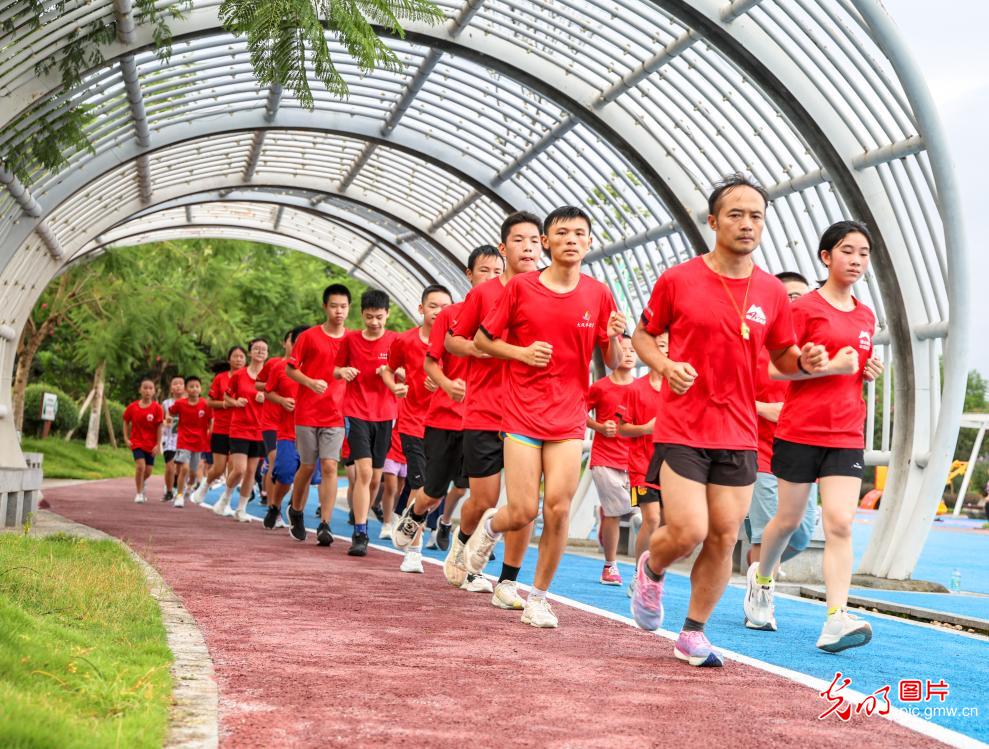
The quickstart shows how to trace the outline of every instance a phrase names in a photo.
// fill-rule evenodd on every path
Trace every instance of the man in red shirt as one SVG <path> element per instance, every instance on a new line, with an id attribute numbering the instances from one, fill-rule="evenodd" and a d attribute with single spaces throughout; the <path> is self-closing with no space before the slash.
<path id="1" fill-rule="evenodd" d="M 464 472 L 463 449 L 463 431 L 465 400 L 468 394 L 466 382 L 468 359 L 453 354 L 444 347 L 447 333 L 456 326 L 464 302 L 448 305 L 439 314 L 432 328 L 424 369 L 429 378 L 438 385 L 425 419 L 425 438 L 426 471 L 424 487 L 415 498 L 411 498 L 393 533 L 393 544 L 400 549 L 408 549 L 421 542 L 421 536 L 428 515 L 450 491 L 451 483 L 457 488 L 466 488 L 468 483 Z M 503 260 L 497 249 L 488 244 L 474 249 L 469 256 L 466 274 L 473 288 L 503 273 Z M 459 587 L 472 592 L 494 592 L 490 584 L 481 574 L 461 578 Z"/>
<path id="2" fill-rule="evenodd" d="M 755 265 L 751 256 L 760 242 L 768 199 L 765 191 L 741 174 L 728 177 L 710 194 L 708 224 L 715 235 L 715 250 L 664 271 L 658 280 L 632 340 L 641 361 L 667 380 L 661 395 L 663 418 L 656 420 L 654 435 L 655 448 L 647 479 L 663 486 L 664 524 L 653 533 L 649 549 L 639 558 L 631 607 L 635 622 L 644 629 L 656 630 L 662 622 L 662 578 L 668 566 L 704 543 L 693 569 L 688 615 L 674 649 L 675 656 L 694 666 L 723 666 L 723 658 L 704 636 L 704 626 L 730 579 L 732 551 L 750 501 L 756 474 L 757 423 L 754 405 L 757 360 L 760 349 L 768 348 L 774 365 L 780 372 L 817 371 L 827 367 L 827 351 L 809 342 L 800 350 L 795 345 L 789 304 L 782 283 Z M 660 350 L 655 337 L 669 331 L 669 356 Z"/>
<path id="3" fill-rule="evenodd" d="M 226 369 L 218 372 L 213 379 L 206 398 L 206 404 L 212 411 L 214 416 L 210 444 L 212 464 L 204 480 L 193 494 L 191 500 L 197 504 L 202 503 L 211 483 L 224 476 L 230 451 L 229 438 L 229 427 L 232 411 L 226 407 L 224 396 L 232 373 L 246 364 L 247 353 L 242 346 L 234 345 L 228 352 Z"/>
<path id="4" fill-rule="evenodd" d="M 368 543 L 367 519 L 372 497 L 380 484 L 382 468 L 390 446 L 392 425 L 397 415 L 396 397 L 388 388 L 380 375 L 380 370 L 387 365 L 388 351 L 397 334 L 386 329 L 390 302 L 387 292 L 369 288 L 361 296 L 361 314 L 365 329 L 350 332 L 344 337 L 337 354 L 333 377 L 346 382 L 342 410 L 347 422 L 347 437 L 355 467 L 353 506 L 355 520 L 352 544 L 347 555 L 366 556 Z"/>
<path id="5" fill-rule="evenodd" d="M 425 374 L 424 363 L 435 322 L 441 311 L 452 303 L 450 292 L 444 286 L 432 285 L 426 287 L 422 293 L 419 312 L 423 320 L 422 324 L 399 335 L 390 347 L 387 365 L 380 374 L 386 385 L 399 400 L 399 409 L 395 429 L 406 466 L 406 480 L 411 492 L 412 502 L 424 484 L 426 469 L 426 457 L 423 443 L 426 416 L 437 385 Z M 389 492 L 390 502 L 383 502 L 384 517 L 381 538 L 391 538 L 393 534 L 392 515 L 396 494 Z M 396 382 L 396 374 L 400 369 L 404 374 L 404 383 Z"/>
<path id="6" fill-rule="evenodd" d="M 173 507 L 183 507 L 185 499 L 190 496 L 189 479 L 196 475 L 201 454 L 209 449 L 210 423 L 212 419 L 212 412 L 201 396 L 202 385 L 199 376 L 190 376 L 184 379 L 186 396 L 174 402 L 169 408 L 170 414 L 178 419 L 177 448 L 174 461 L 178 467 L 177 488 L 177 495 Z"/>
<path id="7" fill-rule="evenodd" d="M 325 321 L 299 335 L 286 362 L 286 374 L 299 385 L 294 405 L 296 443 L 300 464 L 294 479 L 292 501 L 289 509 L 290 535 L 300 543 L 306 539 L 303 513 L 316 465 L 320 465 L 323 479 L 319 486 L 320 522 L 317 528 L 317 543 L 328 547 L 333 541 L 330 523 L 337 492 L 337 469 L 345 434 L 341 406 L 344 384 L 333 376 L 337 354 L 346 333 L 345 323 L 349 313 L 351 297 L 349 289 L 341 284 L 332 284 L 325 288 L 322 296 Z"/>
<path id="8" fill-rule="evenodd" d="M 640 509 L 641 525 L 636 538 L 636 560 L 645 551 L 652 533 L 660 526 L 662 505 L 661 486 L 646 480 L 646 476 L 653 452 L 652 436 L 661 406 L 660 397 L 663 380 L 655 371 L 649 370 L 647 374 L 635 380 L 625 393 L 625 399 L 616 412 L 619 435 L 630 438 L 628 467 L 631 501 L 632 506 Z M 668 350 L 668 335 L 664 333 L 657 337 L 657 344 L 665 354 Z M 629 597 L 634 594 L 635 580 L 628 587 Z"/>
<path id="9" fill-rule="evenodd" d="M 504 466 L 503 445 L 500 432 L 505 361 L 481 353 L 472 341 L 481 323 L 503 294 L 505 286 L 515 275 L 535 270 L 541 253 L 541 219 L 530 213 L 518 212 L 507 216 L 501 226 L 499 251 L 505 261 L 505 272 L 497 277 L 475 287 L 468 293 L 453 330 L 447 333 L 445 347 L 448 352 L 468 358 L 469 363 L 463 437 L 464 467 L 470 483 L 470 494 L 461 511 L 460 524 L 444 563 L 444 574 L 451 585 L 460 586 L 468 573 L 464 564 L 464 545 L 476 528 L 482 514 L 497 504 L 501 489 L 501 472 Z M 522 610 L 525 602 L 518 593 L 516 581 L 529 543 L 532 526 L 506 534 L 502 568 L 491 601 L 496 608 Z"/>
<path id="10" fill-rule="evenodd" d="M 508 505 L 486 511 L 465 547 L 465 564 L 469 573 L 479 574 L 502 533 L 523 528 L 535 519 L 539 510 L 540 481 L 544 478 L 543 527 L 533 586 L 522 614 L 521 622 L 537 627 L 559 626 L 545 595 L 567 543 L 570 505 L 579 479 L 583 438 L 586 430 L 589 366 L 595 344 L 605 353 L 605 364 L 612 369 L 619 365 L 625 322 L 606 286 L 581 272 L 581 263 L 591 246 L 591 220 L 581 208 L 569 206 L 553 210 L 544 221 L 542 241 L 551 258 L 549 266 L 541 271 L 517 275 L 508 283 L 500 300 L 483 321 L 473 341 L 482 352 L 508 360 L 502 425 Z"/>
<path id="11" fill-rule="evenodd" d="M 145 483 L 152 473 L 156 455 L 160 449 L 164 418 L 164 413 L 161 405 L 153 400 L 156 388 L 155 383 L 149 378 L 143 378 L 140 384 L 140 399 L 129 404 L 122 417 L 125 442 L 129 443 L 135 463 L 135 484 L 136 488 L 135 503 L 143 503 L 147 501 L 144 492 Z"/>
<path id="12" fill-rule="evenodd" d="M 632 512 L 628 470 L 629 448 L 628 440 L 618 433 L 617 412 L 634 380 L 631 373 L 636 360 L 629 336 L 622 338 L 622 358 L 618 366 L 608 375 L 596 381 L 589 389 L 587 403 L 588 411 L 594 411 L 594 417 L 587 416 L 587 426 L 595 432 L 589 462 L 589 469 L 600 501 L 601 513 L 601 537 L 605 562 L 599 582 L 606 585 L 622 586 L 622 579 L 617 566 L 617 555 L 620 519 Z"/>
<path id="13" fill-rule="evenodd" d="M 230 422 L 230 457 L 225 490 L 213 507 L 213 513 L 236 517 L 239 522 L 249 522 L 247 507 L 252 495 L 258 463 L 264 454 L 264 446 L 261 436 L 260 423 L 264 394 L 256 389 L 256 381 L 267 359 L 268 345 L 264 339 L 256 338 L 249 343 L 249 364 L 230 375 L 225 396 L 225 403 L 232 411 Z M 239 486 L 239 500 L 235 513 L 229 505 L 234 492 Z"/>

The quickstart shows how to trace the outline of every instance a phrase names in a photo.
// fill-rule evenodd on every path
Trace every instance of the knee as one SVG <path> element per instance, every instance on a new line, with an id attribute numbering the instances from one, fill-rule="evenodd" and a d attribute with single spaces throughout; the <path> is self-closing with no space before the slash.
<path id="1" fill-rule="evenodd" d="M 569 518 L 569 501 L 557 500 L 559 501 L 548 501 L 544 500 L 544 508 L 543 513 L 544 519 L 544 523 L 548 524 L 559 525 L 568 522 Z M 615 519 L 605 518 L 606 521 Z"/>
<path id="2" fill-rule="evenodd" d="M 691 525 L 677 526 L 672 525 L 667 526 L 669 535 L 674 547 L 674 550 L 678 557 L 687 556 L 700 544 L 705 540 L 705 530 L 697 525 Z"/>
<path id="3" fill-rule="evenodd" d="M 534 521 L 538 513 L 537 508 L 526 506 L 518 506 L 508 505 L 506 507 L 508 511 L 508 515 L 509 531 L 515 531 L 524 528 Z"/>
<path id="4" fill-rule="evenodd" d="M 832 517 L 827 518 L 825 525 L 825 533 L 827 538 L 838 540 L 850 540 L 852 533 L 852 518 L 844 516 L 840 517 Z"/>
<path id="5" fill-rule="evenodd" d="M 716 530 L 712 530 L 704 541 L 705 545 L 724 554 L 730 554 L 736 544 L 738 537 L 738 532 Z"/>

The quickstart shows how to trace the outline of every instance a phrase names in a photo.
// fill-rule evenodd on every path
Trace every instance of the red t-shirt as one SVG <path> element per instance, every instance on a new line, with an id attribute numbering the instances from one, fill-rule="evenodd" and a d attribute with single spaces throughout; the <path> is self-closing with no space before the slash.
<path id="1" fill-rule="evenodd" d="M 228 386 L 231 373 L 229 370 L 216 374 L 212 381 L 208 392 L 208 396 L 211 400 L 223 402 L 223 398 Z M 213 428 L 212 433 L 216 435 L 228 435 L 230 422 L 232 415 L 232 410 L 228 408 L 213 408 Z"/>
<path id="2" fill-rule="evenodd" d="M 669 329 L 669 356 L 672 361 L 690 363 L 699 375 L 685 395 L 676 395 L 669 386 L 662 389 L 663 419 L 657 421 L 653 441 L 705 449 L 757 450 L 758 432 L 755 408 L 757 357 L 761 349 L 778 350 L 787 348 L 794 343 L 790 305 L 782 282 L 756 266 L 749 279 L 720 278 L 700 256 L 665 271 L 657 281 L 642 317 L 647 332 L 655 336 Z M 749 333 L 748 341 L 741 338 L 741 323 L 736 305 L 743 310 Z M 727 296 L 724 284 L 730 290 L 734 303 Z"/>
<path id="3" fill-rule="evenodd" d="M 616 413 L 631 384 L 617 384 L 607 376 L 594 382 L 590 387 L 587 398 L 587 410 L 595 412 L 595 421 L 603 422 L 613 419 L 617 422 Z M 624 471 L 628 469 L 629 451 L 629 439 L 620 436 L 610 437 L 595 431 L 590 456 L 589 467 L 602 466 L 609 467 Z"/>
<path id="4" fill-rule="evenodd" d="M 502 409 L 502 392 L 504 384 L 505 360 L 492 357 L 486 358 L 468 357 L 468 374 L 466 379 L 468 396 L 465 400 L 464 429 L 491 431 L 499 431 L 501 427 Z M 474 287 L 467 295 L 456 321 L 455 327 L 450 331 L 453 335 L 472 340 L 487 314 L 493 309 L 504 292 L 503 276 L 499 276 Z"/>
<path id="5" fill-rule="evenodd" d="M 406 464 L 406 459 L 402 449 L 399 431 L 393 430 L 392 433 L 391 443 L 389 451 L 386 456 L 386 459 L 401 464 Z"/>
<path id="6" fill-rule="evenodd" d="M 343 339 L 334 364 L 338 367 L 353 367 L 359 370 L 359 375 L 353 380 L 346 383 L 342 409 L 344 416 L 372 422 L 393 421 L 397 414 L 397 400 L 376 372 L 380 367 L 387 364 L 389 348 L 398 335 L 393 331 L 385 331 L 381 337 L 372 341 L 365 338 L 362 331 L 350 331 Z"/>
<path id="7" fill-rule="evenodd" d="M 178 417 L 177 449 L 195 452 L 204 452 L 210 450 L 210 421 L 212 417 L 212 410 L 207 404 L 204 398 L 200 397 L 193 406 L 187 397 L 175 401 L 169 408 L 170 414 Z"/>
<path id="8" fill-rule="evenodd" d="M 608 345 L 607 327 L 611 313 L 616 310 L 612 294 L 605 285 L 582 273 L 576 287 L 567 293 L 556 293 L 542 284 L 541 271 L 516 275 L 507 284 L 503 295 L 481 324 L 488 337 L 502 339 L 511 344 L 524 347 L 536 341 L 544 341 L 554 346 L 548 367 L 536 368 L 515 360 L 508 361 L 505 384 L 502 395 L 502 430 L 548 441 L 583 438 L 586 428 L 589 366 L 595 344 L 606 350 Z"/>
<path id="9" fill-rule="evenodd" d="M 273 402 L 267 401 L 262 405 L 261 418 L 261 432 L 277 430 L 281 419 L 282 408 Z M 266 383 L 275 376 L 276 372 L 285 368 L 287 360 L 282 357 L 272 357 L 266 361 L 257 379 L 258 382 Z"/>
<path id="10" fill-rule="evenodd" d="M 456 325 L 463 302 L 459 302 L 445 307 L 436 317 L 431 333 L 427 355 L 439 363 L 445 376 L 451 380 L 462 379 L 466 384 L 469 365 L 467 358 L 456 356 L 445 350 L 445 334 Z M 464 400 L 458 403 L 453 400 L 439 387 L 433 394 L 424 422 L 426 426 L 460 432 L 464 427 L 463 422 L 466 403 L 471 394 L 468 388 Z"/>
<path id="11" fill-rule="evenodd" d="M 273 392 L 284 398 L 291 398 L 296 400 L 296 408 L 298 408 L 298 393 L 300 386 L 288 376 L 286 366 L 281 366 L 266 381 L 265 389 L 266 393 Z M 295 430 L 295 411 L 290 411 L 271 401 L 266 401 L 266 405 L 270 403 L 276 406 L 279 412 L 279 421 L 277 429 L 276 440 L 282 440 L 295 441 L 296 437 Z"/>
<path id="12" fill-rule="evenodd" d="M 297 426 L 314 427 L 342 427 L 344 423 L 341 407 L 343 394 L 346 385 L 344 381 L 334 379 L 333 372 L 337 355 L 346 334 L 336 338 L 326 334 L 320 324 L 302 333 L 293 345 L 292 355 L 285 361 L 311 379 L 323 380 L 329 385 L 322 395 L 306 387 L 298 387 L 294 420 Z"/>
<path id="13" fill-rule="evenodd" d="M 424 434 L 424 421 L 433 393 L 425 388 L 426 375 L 423 369 L 423 364 L 429 344 L 420 338 L 421 327 L 416 327 L 398 335 L 390 347 L 388 357 L 388 366 L 394 371 L 402 367 L 405 371 L 405 381 L 409 389 L 405 398 L 398 402 L 397 420 L 393 432 L 421 438 Z"/>
<path id="14" fill-rule="evenodd" d="M 151 453 L 158 444 L 158 425 L 164 421 L 164 412 L 160 403 L 152 402 L 148 407 L 142 407 L 139 401 L 134 401 L 125 409 L 122 420 L 131 423 L 130 444 L 131 450 L 142 450 Z"/>
<path id="15" fill-rule="evenodd" d="M 646 424 L 658 415 L 661 404 L 660 390 L 653 388 L 648 374 L 637 379 L 624 391 L 625 399 L 618 407 L 616 416 L 624 423 L 641 426 Z M 630 485 L 634 487 L 646 486 L 659 489 L 659 485 L 647 482 L 645 478 L 654 450 L 654 444 L 651 433 L 629 439 L 629 450 L 628 469 Z"/>
<path id="16" fill-rule="evenodd" d="M 245 366 L 232 374 L 227 387 L 227 393 L 232 399 L 244 398 L 247 402 L 246 407 L 235 407 L 230 409 L 232 414 L 231 418 L 229 435 L 231 439 L 241 439 L 255 441 L 261 441 L 261 418 L 262 404 L 257 402 L 257 396 L 261 394 L 255 387 L 256 379 Z"/>
<path id="17" fill-rule="evenodd" d="M 756 400 L 765 403 L 780 403 L 785 400 L 788 390 L 789 381 L 773 380 L 769 375 L 768 369 L 771 361 L 768 350 L 764 349 L 760 352 L 757 362 L 756 383 Z M 758 416 L 758 471 L 764 473 L 771 473 L 771 465 L 773 450 L 773 442 L 778 424 Z"/>
<path id="18" fill-rule="evenodd" d="M 838 375 L 791 382 L 775 435 L 782 440 L 821 447 L 863 449 L 865 444 L 866 405 L 863 396 L 864 368 L 873 351 L 872 342 L 876 321 L 873 311 L 857 299 L 855 309 L 846 312 L 836 309 L 816 290 L 793 302 L 793 323 L 799 345 L 809 342 L 825 346 L 831 358 L 845 346 L 853 346 L 859 353 L 859 369 L 855 375 Z"/>

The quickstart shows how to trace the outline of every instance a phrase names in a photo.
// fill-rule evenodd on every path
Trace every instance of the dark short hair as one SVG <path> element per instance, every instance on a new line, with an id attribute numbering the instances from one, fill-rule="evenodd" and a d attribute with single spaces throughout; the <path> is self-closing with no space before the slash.
<path id="1" fill-rule="evenodd" d="M 300 335 L 312 326 L 306 325 L 299 325 L 290 330 L 286 337 L 288 339 L 294 344 L 298 339 Z"/>
<path id="2" fill-rule="evenodd" d="M 449 290 L 444 286 L 437 284 L 432 284 L 424 288 L 421 297 L 421 303 L 424 304 L 429 295 L 433 293 L 441 293 L 445 294 L 452 299 L 452 296 Z"/>
<path id="3" fill-rule="evenodd" d="M 764 204 L 768 207 L 769 199 L 768 192 L 757 182 L 752 178 L 741 172 L 737 172 L 726 176 L 720 181 L 714 185 L 708 199 L 709 215 L 716 215 L 725 194 L 738 187 L 747 187 L 753 189 L 763 198 Z"/>
<path id="4" fill-rule="evenodd" d="M 150 382 L 157 390 L 157 383 L 151 376 L 147 375 L 142 377 L 139 382 L 139 387 L 145 382 Z"/>
<path id="5" fill-rule="evenodd" d="M 179 374 L 176 374 L 169 378 L 169 380 L 170 384 L 172 380 L 177 379 L 182 379 L 184 382 L 186 379 L 183 375 Z"/>
<path id="6" fill-rule="evenodd" d="M 362 312 L 367 310 L 376 309 L 382 309 L 386 310 L 390 309 L 390 300 L 389 296 L 385 291 L 377 289 L 368 289 L 361 295 L 361 308 Z"/>
<path id="7" fill-rule="evenodd" d="M 235 350 L 240 350 L 246 357 L 248 352 L 244 348 L 244 347 L 238 344 L 233 346 L 229 349 L 226 358 L 228 362 Z"/>
<path id="8" fill-rule="evenodd" d="M 822 235 L 819 245 L 818 258 L 820 259 L 823 252 L 829 252 L 844 240 L 850 233 L 860 233 L 865 237 L 871 250 L 873 243 L 873 238 L 870 230 L 863 222 L 852 220 L 844 220 L 835 223 L 828 227 Z"/>
<path id="9" fill-rule="evenodd" d="M 474 248 L 470 254 L 467 263 L 467 270 L 474 271 L 477 262 L 483 257 L 496 257 L 505 262 L 497 248 L 489 244 L 485 244 Z"/>
<path id="10" fill-rule="evenodd" d="M 789 282 L 798 282 L 808 286 L 810 285 L 808 280 L 801 274 L 795 271 L 784 271 L 775 275 L 777 279 L 784 283 Z"/>
<path id="11" fill-rule="evenodd" d="M 252 348 L 255 343 L 260 342 L 265 343 L 268 347 L 268 342 L 265 338 L 261 337 L 257 337 L 250 340 L 248 344 L 248 351 Z"/>
<path id="12" fill-rule="evenodd" d="M 533 224 L 541 233 L 542 227 L 542 221 L 535 215 L 529 212 L 523 211 L 519 211 L 511 214 L 505 218 L 501 225 L 500 234 L 502 245 L 506 242 L 511 230 L 515 226 L 528 223 Z"/>
<path id="13" fill-rule="evenodd" d="M 328 303 L 330 296 L 344 296 L 347 300 L 349 305 L 351 301 L 351 293 L 348 287 L 339 283 L 329 284 L 324 290 L 322 297 L 324 306 Z"/>
<path id="14" fill-rule="evenodd" d="M 592 224 L 589 214 L 580 207 L 576 206 L 561 206 L 550 212 L 543 221 L 542 232 L 544 235 L 548 234 L 550 228 L 553 224 L 570 219 L 583 219 L 587 224 L 588 230 L 590 233 Z"/>
<path id="15" fill-rule="evenodd" d="M 201 384 L 201 378 L 195 375 L 191 375 L 184 378 L 187 384 L 194 382 L 198 382 Z"/>

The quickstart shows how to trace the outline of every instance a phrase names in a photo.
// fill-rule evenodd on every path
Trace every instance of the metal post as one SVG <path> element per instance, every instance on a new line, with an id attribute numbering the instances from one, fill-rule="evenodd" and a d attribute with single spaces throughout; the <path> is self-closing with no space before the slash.
<path id="1" fill-rule="evenodd" d="M 958 517 L 960 513 L 969 484 L 978 458 L 985 433 L 988 425 L 984 423 L 979 429 L 976 440 L 974 444 L 953 511 L 953 516 Z"/>

